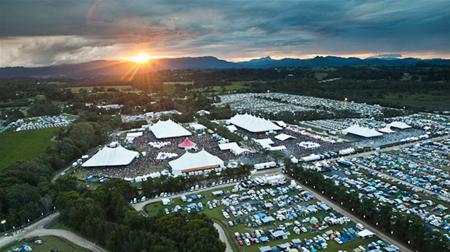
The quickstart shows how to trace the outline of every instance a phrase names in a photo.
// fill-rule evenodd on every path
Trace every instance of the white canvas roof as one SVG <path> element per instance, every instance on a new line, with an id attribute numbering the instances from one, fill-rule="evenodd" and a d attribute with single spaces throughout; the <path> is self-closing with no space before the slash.
<path id="1" fill-rule="evenodd" d="M 156 138 L 160 139 L 178 137 L 186 136 L 190 136 L 192 134 L 182 126 L 173 121 L 169 119 L 170 120 L 164 121 L 159 121 L 151 126 L 150 125 L 150 129 L 155 136 Z"/>
<path id="2" fill-rule="evenodd" d="M 366 128 L 367 127 L 362 127 L 358 125 L 353 125 L 343 130 L 343 134 L 350 134 L 357 135 L 359 136 L 368 138 L 382 136 L 383 134 L 379 132 L 374 129 Z"/>
<path id="3" fill-rule="evenodd" d="M 138 152 L 129 150 L 126 149 L 116 142 L 114 142 L 109 145 L 104 147 L 84 163 L 83 162 L 82 167 L 95 167 L 116 166 L 122 166 L 130 164 L 139 154 Z"/>
<path id="4" fill-rule="evenodd" d="M 400 129 L 407 129 L 412 127 L 407 124 L 403 122 L 397 121 L 395 121 L 389 124 L 388 125 L 388 126 Z"/>
<path id="5" fill-rule="evenodd" d="M 277 139 L 281 141 L 284 141 L 288 139 L 293 138 L 294 140 L 295 136 L 294 138 L 293 136 L 282 133 L 274 137 Z"/>
<path id="6" fill-rule="evenodd" d="M 232 142 L 230 143 L 219 144 L 220 151 L 221 150 L 230 150 L 233 154 L 238 155 L 239 155 L 249 150 L 245 149 L 244 149 L 239 146 L 236 142 Z"/>
<path id="7" fill-rule="evenodd" d="M 269 120 L 251 115 L 247 114 L 237 114 L 228 120 L 228 122 L 239 127 L 251 132 L 263 132 L 283 129 Z"/>
<path id="8" fill-rule="evenodd" d="M 215 156 L 204 150 L 199 151 L 201 152 L 193 153 L 187 152 L 177 159 L 169 162 L 169 164 L 171 167 L 174 175 L 180 175 L 184 172 L 189 172 L 193 171 L 219 167 L 224 165 L 224 162 L 219 157 Z"/>
<path id="9" fill-rule="evenodd" d="M 233 132 L 237 131 L 237 130 L 236 126 L 232 125 L 228 125 L 227 127 L 226 125 L 227 129 L 231 132 Z"/>
<path id="10" fill-rule="evenodd" d="M 379 132 L 390 134 L 388 133 L 395 133 L 395 130 L 394 132 L 388 124 L 387 126 L 386 126 L 383 128 L 378 129 Z"/>
<path id="11" fill-rule="evenodd" d="M 266 139 L 252 139 L 259 144 L 264 148 L 271 148 L 271 146 L 274 142 L 269 138 L 264 138 Z"/>

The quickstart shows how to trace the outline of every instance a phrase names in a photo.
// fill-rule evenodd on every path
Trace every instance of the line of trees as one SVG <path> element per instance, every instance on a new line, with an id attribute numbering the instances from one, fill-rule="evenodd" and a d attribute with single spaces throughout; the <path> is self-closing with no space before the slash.
<path id="1" fill-rule="evenodd" d="M 136 189 L 127 182 L 117 179 L 112 179 L 93 190 L 76 187 L 76 183 L 56 182 L 67 186 L 61 187 L 56 201 L 57 207 L 61 213 L 62 220 L 81 234 L 100 244 L 112 252 L 127 251 L 155 252 L 176 251 L 196 251 L 213 252 L 225 250 L 225 244 L 220 241 L 217 230 L 213 227 L 213 223 L 206 215 L 197 213 L 162 215 L 155 217 L 145 217 L 133 209 L 128 203 L 136 193 Z M 67 188 L 68 183 L 73 185 Z"/>
<path id="2" fill-rule="evenodd" d="M 335 202 L 340 203 L 343 207 L 357 215 L 378 228 L 387 234 L 393 236 L 404 243 L 409 245 L 412 249 L 420 251 L 450 251 L 450 241 L 441 233 L 434 230 L 416 215 L 403 213 L 393 210 L 391 206 L 380 204 L 373 200 L 366 197 L 360 198 L 358 191 L 349 191 L 344 187 L 335 185 L 333 181 L 325 178 L 322 174 L 304 168 L 300 165 L 288 164 L 285 171 L 288 175 L 306 185 L 313 188 Z"/>
<path id="3" fill-rule="evenodd" d="M 26 161 L 20 161 L 0 171 L 0 220 L 6 220 L 5 228 L 10 229 L 16 228 L 54 210 L 54 201 L 57 191 L 58 191 L 51 182 L 52 177 L 56 171 L 70 164 L 73 160 L 78 158 L 85 153 L 91 148 L 103 143 L 106 139 L 106 132 L 116 126 L 117 121 L 109 117 L 103 117 L 94 117 L 95 121 L 82 118 L 71 126 L 60 130 L 56 137 L 56 143 L 47 149 L 45 153 L 32 160 Z"/>

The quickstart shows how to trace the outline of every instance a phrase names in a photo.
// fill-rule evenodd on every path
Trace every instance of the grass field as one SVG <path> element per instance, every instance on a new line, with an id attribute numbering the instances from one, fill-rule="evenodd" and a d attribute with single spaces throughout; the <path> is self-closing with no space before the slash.
<path id="1" fill-rule="evenodd" d="M 450 110 L 450 96 L 445 94 L 437 95 L 439 94 L 430 94 L 426 93 L 422 94 L 407 94 L 401 93 L 403 94 L 391 94 L 383 96 L 380 100 L 381 103 L 389 105 L 404 106 L 407 108 L 421 109 L 432 110 Z"/>
<path id="2" fill-rule="evenodd" d="M 12 244 L 6 247 L 7 249 L 1 251 L 7 251 L 10 249 L 16 248 L 23 244 L 24 242 L 33 248 L 33 252 L 48 252 L 52 250 L 63 252 L 89 252 L 90 250 L 80 247 L 66 240 L 57 237 L 49 236 L 45 236 L 41 237 L 27 241 L 23 241 Z M 36 240 L 39 239 L 43 241 L 43 243 L 39 245 L 34 243 L 34 240 Z"/>
<path id="3" fill-rule="evenodd" d="M 58 132 L 59 128 L 50 128 L 48 129 L 44 129 L 25 131 L 18 132 L 12 131 L 7 131 L 0 134 L 0 170 L 1 170 L 8 166 L 13 164 L 17 161 L 22 160 L 29 160 L 37 156 L 42 153 L 52 144 L 51 139 L 54 135 Z"/>
<path id="4" fill-rule="evenodd" d="M 205 92 L 212 93 L 216 94 L 229 93 L 235 92 L 249 87 L 251 83 L 255 82 L 253 81 L 233 81 L 231 85 L 223 85 L 211 86 L 200 88 L 193 89 L 200 92 Z"/>

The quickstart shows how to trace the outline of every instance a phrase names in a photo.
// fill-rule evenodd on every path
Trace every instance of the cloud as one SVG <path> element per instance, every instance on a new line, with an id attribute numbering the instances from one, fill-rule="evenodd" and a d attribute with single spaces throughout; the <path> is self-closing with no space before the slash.
<path id="1" fill-rule="evenodd" d="M 233 0 L 229 1 L 215 0 L 208 1 L 154 0 L 91 0 L 83 1 L 61 0 L 1 0 L 0 8 L 0 65 L 41 65 L 65 62 L 76 62 L 121 55 L 140 50 L 147 50 L 156 56 L 211 55 L 230 59 L 261 56 L 269 53 L 275 56 L 291 56 L 319 54 L 335 54 L 339 55 L 366 54 L 441 55 L 450 56 L 450 2 L 438 0 L 428 1 L 326 1 L 241 1 Z"/>

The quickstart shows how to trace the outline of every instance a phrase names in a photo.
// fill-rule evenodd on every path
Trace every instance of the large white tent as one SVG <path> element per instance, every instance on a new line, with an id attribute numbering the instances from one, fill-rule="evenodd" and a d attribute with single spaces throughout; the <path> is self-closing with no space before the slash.
<path id="1" fill-rule="evenodd" d="M 389 124 L 388 125 L 388 126 L 399 129 L 404 130 L 402 129 L 407 129 L 411 128 L 411 126 L 403 122 L 399 121 L 395 121 Z"/>
<path id="2" fill-rule="evenodd" d="M 277 125 L 269 120 L 251 115 L 247 114 L 237 114 L 228 120 L 228 122 L 234 125 L 254 133 L 260 132 L 264 132 L 277 130 L 281 130 L 282 128 Z"/>
<path id="3" fill-rule="evenodd" d="M 178 137 L 189 136 L 192 134 L 182 126 L 173 121 L 169 119 L 170 120 L 164 121 L 159 121 L 151 126 L 150 125 L 150 129 L 155 136 L 156 138 L 160 139 Z"/>
<path id="4" fill-rule="evenodd" d="M 384 135 L 374 129 L 366 128 L 367 127 L 362 127 L 358 125 L 352 125 L 346 129 L 342 130 L 342 133 L 346 135 L 347 134 L 351 134 L 367 138 L 378 137 Z"/>
<path id="5" fill-rule="evenodd" d="M 238 155 L 239 155 L 249 150 L 242 148 L 235 142 L 230 142 L 232 143 L 227 143 L 219 144 L 220 151 L 221 150 L 230 150 L 233 154 Z"/>
<path id="6" fill-rule="evenodd" d="M 224 161 L 218 157 L 211 154 L 204 149 L 196 153 L 187 152 L 177 159 L 169 162 L 172 169 L 172 173 L 175 175 L 182 175 L 183 173 L 187 173 L 204 170 L 218 168 L 224 166 Z"/>
<path id="7" fill-rule="evenodd" d="M 95 167 L 118 166 L 124 166 L 130 164 L 135 158 L 139 156 L 139 152 L 128 150 L 126 149 L 116 142 L 114 142 L 104 147 L 89 159 L 81 165 L 84 167 Z"/>

